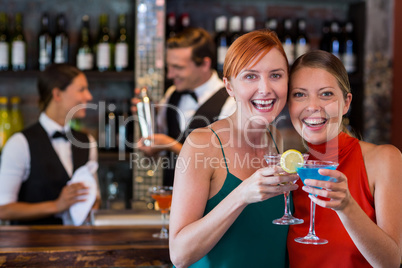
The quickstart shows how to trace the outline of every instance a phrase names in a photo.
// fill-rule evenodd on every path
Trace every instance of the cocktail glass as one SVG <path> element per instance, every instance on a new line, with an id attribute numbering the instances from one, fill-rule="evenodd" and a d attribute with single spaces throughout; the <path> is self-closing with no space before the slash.
<path id="1" fill-rule="evenodd" d="M 283 225 L 291 225 L 300 224 L 304 222 L 302 219 L 299 219 L 293 216 L 292 216 L 290 208 L 290 199 L 289 201 L 290 192 L 288 191 L 284 193 L 284 197 L 285 207 L 284 214 L 281 218 L 273 220 L 272 224 Z M 268 155 L 264 155 L 264 157 L 269 167 L 270 166 L 279 166 L 280 164 L 281 154 L 266 154 Z M 309 154 L 303 154 L 304 162 L 308 159 Z M 292 182 L 286 182 L 291 184 L 296 183 L 297 179 Z M 288 173 L 284 172 L 283 173 L 279 173 L 279 175 L 284 175 Z M 304 163 L 300 163 L 301 166 Z"/>
<path id="2" fill-rule="evenodd" d="M 167 217 L 170 210 L 172 198 L 172 195 L 173 187 L 169 186 L 154 186 L 156 187 L 151 187 L 149 190 L 150 193 L 152 198 L 156 201 L 156 205 L 158 206 L 162 216 L 162 227 L 160 232 L 158 233 L 153 234 L 153 237 L 163 239 L 168 239 L 169 235 L 168 236 L 167 221 L 168 223 Z"/>
<path id="3" fill-rule="evenodd" d="M 303 183 L 305 179 L 312 179 L 326 181 L 335 181 L 335 179 L 328 176 L 324 176 L 318 173 L 318 169 L 328 169 L 335 170 L 339 163 L 328 161 L 313 160 L 309 160 L 301 167 L 297 167 L 297 172 Z M 328 243 L 328 240 L 320 238 L 316 235 L 315 230 L 315 211 L 316 205 L 311 199 L 310 204 L 310 221 L 309 230 L 308 234 L 304 237 L 300 237 L 295 239 L 295 241 L 301 243 L 306 244 L 310 244 L 319 245 Z"/>

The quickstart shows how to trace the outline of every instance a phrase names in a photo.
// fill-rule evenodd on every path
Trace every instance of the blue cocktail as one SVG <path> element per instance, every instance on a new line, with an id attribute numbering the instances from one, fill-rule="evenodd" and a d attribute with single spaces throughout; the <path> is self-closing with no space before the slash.
<path id="1" fill-rule="evenodd" d="M 301 167 L 297 167 L 296 170 L 303 183 L 305 179 L 312 179 L 326 181 L 335 181 L 335 179 L 328 176 L 324 176 L 319 174 L 318 171 L 320 169 L 329 169 L 334 170 L 337 168 L 338 164 L 334 162 L 326 161 L 311 160 L 306 162 L 306 164 Z"/>
<path id="2" fill-rule="evenodd" d="M 328 169 L 335 170 L 339 163 L 328 161 L 313 160 L 309 160 L 301 167 L 297 167 L 297 172 L 301 179 L 304 184 L 305 179 L 312 179 L 326 181 L 336 181 L 335 179 L 328 176 L 319 175 L 318 170 L 321 169 Z M 312 200 L 310 203 L 310 222 L 309 233 L 304 237 L 300 237 L 295 239 L 295 241 L 300 243 L 307 244 L 312 244 L 316 245 L 328 243 L 328 240 L 317 237 L 315 233 L 315 204 Z"/>

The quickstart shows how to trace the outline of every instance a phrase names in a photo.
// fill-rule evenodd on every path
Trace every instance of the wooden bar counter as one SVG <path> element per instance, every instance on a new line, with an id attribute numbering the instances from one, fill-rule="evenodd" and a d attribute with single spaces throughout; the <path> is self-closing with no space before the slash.
<path id="1" fill-rule="evenodd" d="M 151 266 L 170 267 L 168 240 L 153 238 L 152 234 L 158 232 L 161 226 L 142 226 L 137 225 L 133 226 L 10 226 L 0 226 L 0 267 L 123 267 L 132 267 Z"/>

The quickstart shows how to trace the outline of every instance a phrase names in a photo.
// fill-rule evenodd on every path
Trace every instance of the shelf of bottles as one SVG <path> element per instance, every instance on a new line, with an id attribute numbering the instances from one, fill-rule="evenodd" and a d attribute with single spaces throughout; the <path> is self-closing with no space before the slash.
<path id="1" fill-rule="evenodd" d="M 128 166 L 129 153 L 132 149 L 126 145 L 133 142 L 133 123 L 124 121 L 130 114 L 130 101 L 134 84 L 133 19 L 134 4 L 130 0 L 110 2 L 105 0 L 85 3 L 83 7 L 77 8 L 72 1 L 55 1 L 51 4 L 32 2 L 28 0 L 23 1 L 11 7 L 4 4 L 0 10 L 0 80 L 4 82 L 0 86 L 0 149 L 17 128 L 14 118 L 19 115 L 19 122 L 23 122 L 19 106 L 17 115 L 15 100 L 21 98 L 23 114 L 27 126 L 36 119 L 39 112 L 36 108 L 36 94 L 35 81 L 40 73 L 51 63 L 68 63 L 82 70 L 88 78 L 95 103 L 99 109 L 95 111 L 88 111 L 85 120 L 72 122 L 72 127 L 91 133 L 98 140 L 100 168 L 98 172 L 103 202 L 102 207 L 109 207 L 110 200 L 114 198 L 119 201 L 126 199 L 124 207 L 129 207 L 128 203 L 132 195 L 132 171 Z M 26 4 L 39 5 L 35 12 L 27 12 L 20 8 Z M 69 10 L 69 12 L 61 13 L 54 10 Z M 20 97 L 13 97 L 16 91 Z M 25 124 L 19 123 L 21 129 Z"/>
<path id="2" fill-rule="evenodd" d="M 90 76 L 96 76 L 97 73 L 102 72 L 98 77 L 104 77 L 104 73 L 110 72 L 117 73 L 123 73 L 117 78 L 123 78 L 127 79 L 130 73 L 133 81 L 133 72 L 127 72 L 130 68 L 130 52 L 129 38 L 127 30 L 127 19 L 126 14 L 119 14 L 115 38 L 112 38 L 109 28 L 109 16 L 105 13 L 99 14 L 98 32 L 95 40 L 91 37 L 90 20 L 89 14 L 82 16 L 81 25 L 78 36 L 70 36 L 66 28 L 67 21 L 64 13 L 58 13 L 55 19 L 56 28 L 55 33 L 51 31 L 52 14 L 45 12 L 42 15 L 40 21 L 40 29 L 38 33 L 37 42 L 37 55 L 37 59 L 32 59 L 33 55 L 29 55 L 28 43 L 25 37 L 23 14 L 19 13 L 10 16 L 4 12 L 0 12 L 0 71 L 25 71 L 28 76 L 35 75 L 35 71 L 43 71 L 50 63 L 67 63 L 75 65 L 81 70 L 89 72 Z M 27 60 L 34 60 L 37 64 L 32 64 L 33 68 L 28 68 Z M 72 44 L 71 40 L 75 40 L 78 39 L 78 44 Z M 74 56 L 69 54 L 74 52 Z"/>
<path id="3" fill-rule="evenodd" d="M 350 75 L 357 71 L 356 42 L 353 29 L 354 24 L 350 21 L 338 22 L 340 21 L 326 21 L 323 23 L 320 43 L 316 46 L 311 45 L 307 30 L 306 20 L 302 18 L 270 18 L 265 21 L 264 27 L 276 32 L 281 41 L 288 58 L 289 65 L 292 65 L 297 58 L 311 49 L 321 49 L 332 53 L 342 60 L 346 69 Z M 233 16 L 229 18 L 226 16 L 218 16 L 215 20 L 215 40 L 217 48 L 217 63 L 216 67 L 220 74 L 223 70 L 223 63 L 228 47 L 232 44 L 234 40 L 242 34 L 251 31 L 255 29 L 255 22 L 254 17 L 250 16 L 242 18 L 239 16 Z"/>

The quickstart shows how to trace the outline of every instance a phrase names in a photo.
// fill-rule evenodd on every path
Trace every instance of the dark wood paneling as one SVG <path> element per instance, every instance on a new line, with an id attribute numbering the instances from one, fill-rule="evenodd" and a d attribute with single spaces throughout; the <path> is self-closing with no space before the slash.
<path id="1" fill-rule="evenodd" d="M 393 50 L 394 56 L 393 69 L 394 73 L 393 84 L 392 113 L 391 143 L 397 147 L 402 150 L 402 89 L 402 52 L 400 48 L 402 41 L 402 1 L 396 0 L 394 2 L 395 5 L 394 10 L 394 45 L 393 43 L 394 52 Z"/>

